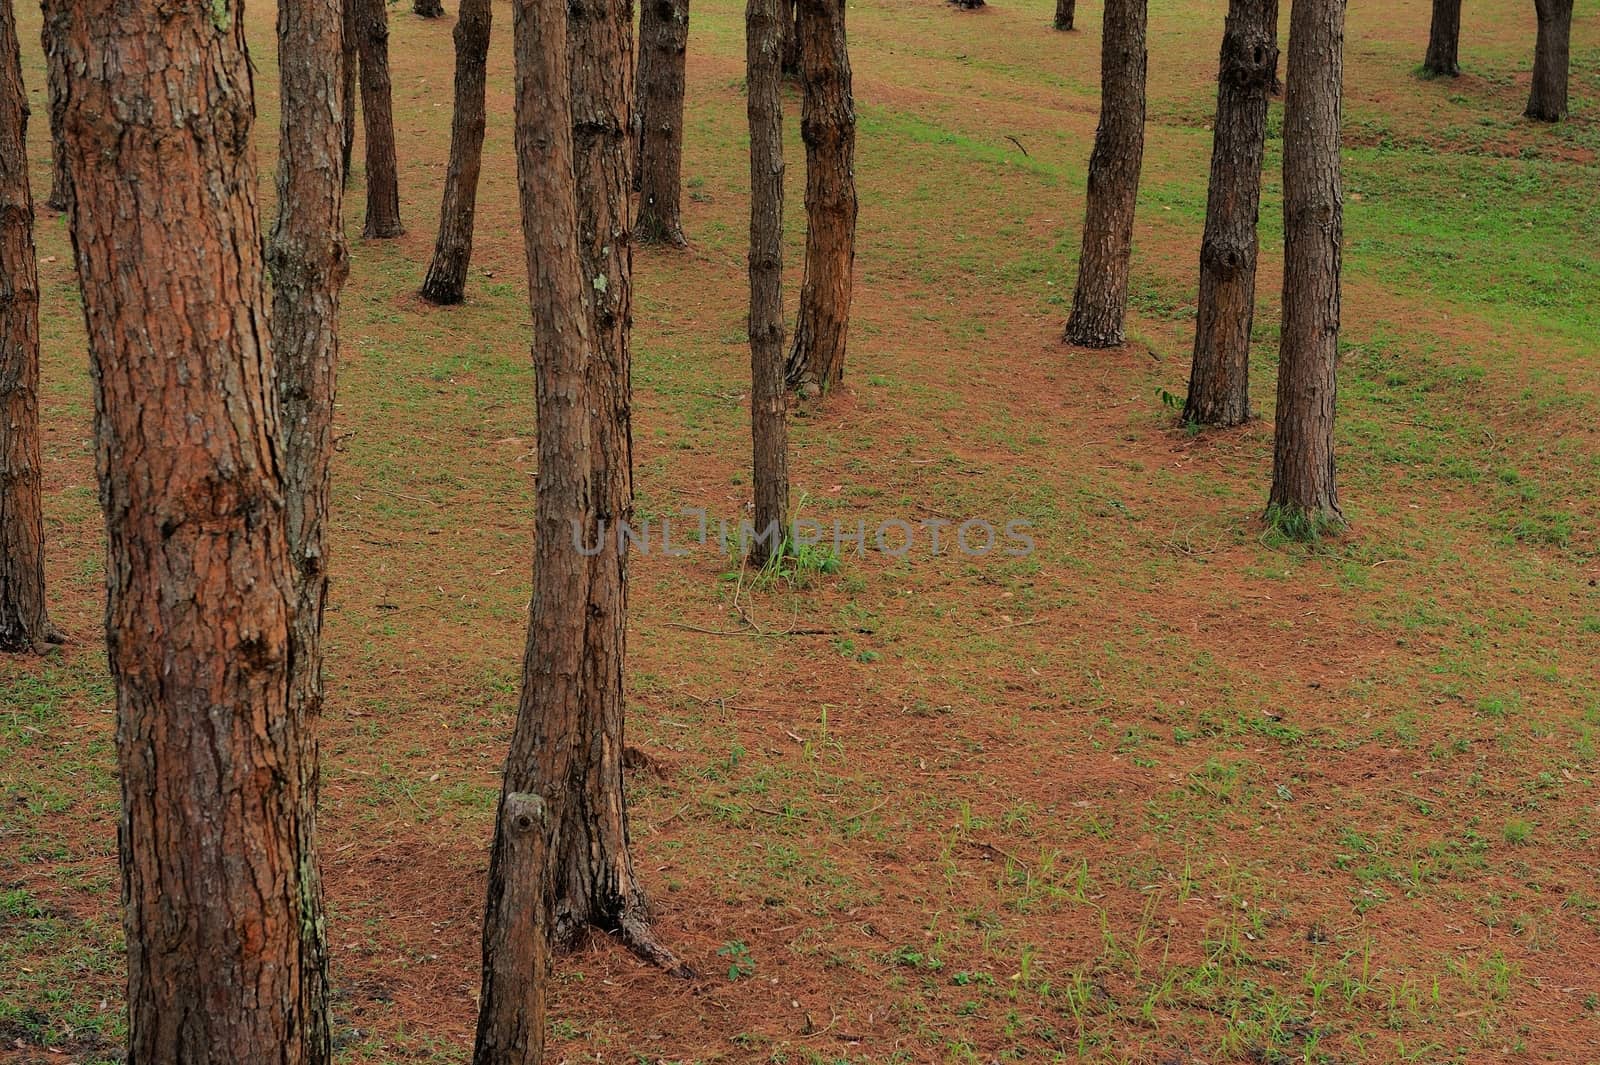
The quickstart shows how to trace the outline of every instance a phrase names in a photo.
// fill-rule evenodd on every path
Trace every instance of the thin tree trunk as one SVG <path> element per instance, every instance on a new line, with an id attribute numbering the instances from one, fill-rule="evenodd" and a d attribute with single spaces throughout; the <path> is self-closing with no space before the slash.
<path id="1" fill-rule="evenodd" d="M 1221 51 L 1218 98 L 1206 223 L 1201 250 L 1198 313 L 1189 390 L 1182 418 L 1189 424 L 1233 426 L 1250 418 L 1248 378 L 1258 250 L 1257 229 L 1268 100 L 1272 80 L 1277 66 L 1278 0 L 1231 0 Z"/>
<path id="2" fill-rule="evenodd" d="M 354 0 L 358 26 L 357 35 L 360 58 L 360 77 L 365 140 L 367 199 L 363 236 L 369 239 L 395 238 L 404 232 L 400 217 L 395 136 L 392 111 L 392 96 L 388 49 L 388 30 L 385 0 Z"/>
<path id="3" fill-rule="evenodd" d="M 1073 308 L 1063 336 L 1067 343 L 1093 348 L 1110 348 L 1124 343 L 1133 227 L 1144 142 L 1147 0 L 1106 0 L 1103 23 L 1101 112 L 1088 172 L 1086 216 Z"/>
<path id="4" fill-rule="evenodd" d="M 681 222 L 681 183 L 686 51 L 689 22 L 689 0 L 644 0 L 641 8 L 638 104 L 641 133 L 638 161 L 639 213 L 634 232 L 642 242 L 687 246 Z"/>
<path id="5" fill-rule="evenodd" d="M 316 813 L 319 785 L 319 754 L 315 739 L 324 703 L 322 625 L 328 588 L 325 525 L 329 504 L 340 294 L 348 269 L 342 218 L 343 169 L 342 76 L 341 62 L 342 0 L 279 0 L 280 147 L 277 177 L 278 211 L 267 254 L 272 283 L 271 329 L 282 440 L 283 487 L 294 596 L 290 633 L 290 712 L 301 747 L 298 844 L 301 896 L 300 1006 L 310 1061 L 332 1062 L 328 961 L 320 870 L 316 848 Z"/>
<path id="6" fill-rule="evenodd" d="M 421 288 L 421 297 L 440 305 L 457 304 L 463 300 L 471 256 L 475 217 L 475 205 L 486 125 L 485 104 L 487 58 L 491 34 L 492 8 L 491 0 L 462 0 L 454 33 L 455 55 L 455 94 L 449 163 L 444 188 L 440 225 L 433 257 Z"/>
<path id="7" fill-rule="evenodd" d="M 116 690 L 130 1062 L 196 1065 L 297 1065 L 318 1061 L 316 1028 L 302 1013 L 304 899 L 302 761 L 308 747 L 290 703 L 291 623 L 294 596 L 279 458 L 253 140 L 254 102 L 243 20 L 205 3 L 160 6 L 112 0 L 50 0 L 66 10 L 69 86 L 66 123 L 73 194 L 72 229 L 95 387 L 97 460 L 108 538 L 107 656 Z"/>
<path id="8" fill-rule="evenodd" d="M 1345 0 L 1295 0 L 1292 7 L 1284 127 L 1284 251 L 1283 308 L 1272 486 L 1268 518 L 1281 527 L 1308 534 L 1343 523 L 1337 493 L 1334 448 L 1340 297 L 1342 214 L 1340 130 Z"/>
<path id="9" fill-rule="evenodd" d="M 63 211 L 68 209 L 70 198 L 70 183 L 64 143 L 63 119 L 65 114 L 67 77 L 64 50 L 61 42 L 62 18 L 59 12 L 52 15 L 50 5 L 41 5 L 46 13 L 41 26 L 41 41 L 47 68 L 47 90 L 53 162 L 51 188 L 45 204 L 50 210 Z"/>
<path id="10" fill-rule="evenodd" d="M 801 132 L 806 151 L 806 194 L 807 236 L 803 278 L 793 346 L 788 359 L 786 377 L 789 385 L 809 398 L 825 394 L 843 380 L 852 294 L 858 204 L 854 177 L 855 117 L 845 23 L 844 0 L 800 0 L 799 28 L 804 86 Z"/>
<path id="11" fill-rule="evenodd" d="M 359 25 L 356 13 L 356 0 L 341 0 L 341 53 L 340 62 L 341 84 L 341 107 L 343 122 L 343 135 L 341 151 L 343 183 L 345 188 L 349 187 L 356 125 L 356 105 L 359 92 Z"/>
<path id="12" fill-rule="evenodd" d="M 1054 23 L 1054 28 L 1061 31 L 1072 31 L 1075 27 L 1075 10 L 1076 0 L 1057 0 L 1056 5 Z"/>
<path id="13" fill-rule="evenodd" d="M 431 19 L 442 17 L 445 13 L 441 0 L 414 0 L 413 13 L 420 17 Z"/>
<path id="14" fill-rule="evenodd" d="M 787 77 L 799 77 L 801 68 L 801 50 L 798 24 L 799 12 L 799 0 L 780 0 L 781 4 L 780 10 L 782 50 L 781 73 Z"/>
<path id="15" fill-rule="evenodd" d="M 1424 73 L 1434 76 L 1459 77 L 1458 51 L 1460 30 L 1461 0 L 1433 0 L 1429 42 L 1423 66 Z"/>
<path id="16" fill-rule="evenodd" d="M 26 154 L 26 129 L 29 112 L 23 79 L 13 0 L 0 0 L 0 651 L 43 653 L 49 643 L 59 641 L 46 610 L 38 396 L 39 382 L 39 298 L 33 228 L 33 209 Z"/>
<path id="17" fill-rule="evenodd" d="M 748 327 L 752 370 L 751 404 L 756 535 L 750 560 L 758 565 L 765 563 L 771 551 L 779 548 L 788 522 L 787 391 L 784 374 L 784 313 L 782 292 L 784 161 L 782 139 L 782 0 L 748 0 L 746 11 L 747 61 L 747 114 L 750 131 L 751 207 L 749 265 L 750 298 Z"/>
<path id="18" fill-rule="evenodd" d="M 1537 37 L 1529 100 L 1525 113 L 1526 117 L 1549 122 L 1561 121 L 1568 113 L 1568 95 L 1570 39 L 1574 0 L 1535 0 L 1537 23 Z"/>

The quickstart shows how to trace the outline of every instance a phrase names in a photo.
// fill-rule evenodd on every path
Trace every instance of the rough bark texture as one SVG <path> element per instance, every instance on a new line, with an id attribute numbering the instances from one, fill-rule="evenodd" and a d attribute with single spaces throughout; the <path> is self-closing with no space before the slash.
<path id="1" fill-rule="evenodd" d="M 476 202 L 486 125 L 485 103 L 487 58 L 491 36 L 492 0 L 462 0 L 454 33 L 455 55 L 454 105 L 449 163 L 445 180 L 440 225 L 433 256 L 419 294 L 435 304 L 457 304 L 463 300 L 472 250 Z"/>
<path id="2" fill-rule="evenodd" d="M 392 111 L 392 97 L 388 50 L 388 28 L 385 0 L 353 0 L 356 11 L 363 121 L 364 125 L 367 197 L 363 236 L 370 239 L 393 238 L 404 232 L 400 217 L 395 136 Z"/>
<path id="3" fill-rule="evenodd" d="M 159 5 L 110 0 L 51 0 L 66 9 L 69 85 L 66 127 L 73 192 L 72 227 L 95 389 L 97 461 L 107 528 L 107 655 L 115 687 L 122 815 L 119 833 L 128 960 L 129 1062 L 133 1065 L 296 1065 L 317 1061 L 317 1034 L 301 1014 L 305 888 L 300 840 L 309 823 L 301 786 L 305 745 L 290 703 L 292 580 L 277 437 L 252 130 L 255 107 L 242 19 L 208 0 Z"/>
<path id="4" fill-rule="evenodd" d="M 356 14 L 356 0 L 341 0 L 341 51 L 340 62 L 343 133 L 341 152 L 343 181 L 347 189 L 349 184 L 356 127 L 356 105 L 359 92 L 359 25 Z"/>
<path id="5" fill-rule="evenodd" d="M 53 162 L 51 187 L 45 205 L 52 210 L 66 211 L 70 202 L 70 181 L 63 137 L 63 126 L 66 104 L 67 75 L 64 49 L 61 42 L 63 17 L 59 9 L 45 3 L 41 32 L 41 43 L 46 58 L 48 103 Z"/>
<path id="6" fill-rule="evenodd" d="M 640 55 L 638 75 L 638 104 L 641 133 L 637 170 L 640 195 L 635 234 L 640 241 L 684 247 L 687 243 L 681 223 L 681 181 L 686 51 L 689 23 L 689 0 L 643 0 L 640 19 Z"/>
<path id="7" fill-rule="evenodd" d="M 1063 31 L 1072 31 L 1075 27 L 1075 12 L 1076 0 L 1057 0 L 1054 21 L 1054 28 Z"/>
<path id="8" fill-rule="evenodd" d="M 294 594 L 290 633 L 290 710 L 301 749 L 299 860 L 302 895 L 300 1000 L 310 1061 L 332 1061 L 327 954 L 316 827 L 320 759 L 315 739 L 324 700 L 322 626 L 328 587 L 325 524 L 328 513 L 340 293 L 348 268 L 342 221 L 343 139 L 341 45 L 343 0 L 279 0 L 277 25 L 281 108 L 276 220 L 267 251 L 272 281 L 271 329 L 281 436 L 284 498 Z"/>
<path id="9" fill-rule="evenodd" d="M 1340 302 L 1342 199 L 1340 162 L 1344 0 L 1295 0 L 1292 7 L 1284 124 L 1284 251 L 1283 308 L 1272 486 L 1268 508 L 1279 520 L 1319 528 L 1342 523 L 1336 485 L 1334 438 Z"/>
<path id="10" fill-rule="evenodd" d="M 747 61 L 747 113 L 750 132 L 751 210 L 749 264 L 750 297 L 748 326 L 752 371 L 751 404 L 756 537 L 750 561 L 761 565 L 778 545 L 760 535 L 773 528 L 785 529 L 788 521 L 787 391 L 784 373 L 784 313 L 782 292 L 784 161 L 782 139 L 782 0 L 748 0 L 746 11 Z"/>
<path id="11" fill-rule="evenodd" d="M 1529 101 L 1525 113 L 1526 117 L 1549 122 L 1561 121 L 1568 113 L 1568 90 L 1571 28 L 1574 0 L 1535 0 L 1537 35 Z"/>
<path id="12" fill-rule="evenodd" d="M 1090 348 L 1107 348 L 1123 344 L 1135 209 L 1142 162 L 1145 114 L 1147 0 L 1107 0 L 1104 11 L 1101 82 L 1102 88 L 1101 112 L 1088 172 L 1086 217 L 1073 308 L 1063 336 L 1068 343 Z"/>
<path id="13" fill-rule="evenodd" d="M 39 377 L 39 303 L 36 256 L 33 237 L 33 209 L 26 155 L 26 129 L 29 112 L 22 74 L 13 0 L 0 0 L 0 652 L 43 652 L 56 637 L 46 612 L 38 400 Z"/>
<path id="14" fill-rule="evenodd" d="M 1277 63 L 1278 0 L 1231 0 L 1221 50 L 1218 97 L 1206 222 L 1201 250 L 1198 313 L 1189 390 L 1182 418 L 1190 424 L 1233 426 L 1250 418 L 1248 378 L 1258 247 L 1257 229 L 1268 98 Z"/>
<path id="15" fill-rule="evenodd" d="M 414 0 L 413 13 L 420 17 L 432 19 L 442 17 L 445 13 L 441 0 Z"/>
<path id="16" fill-rule="evenodd" d="M 851 70 L 846 39 L 844 0 L 800 0 L 799 30 L 804 91 L 801 132 L 806 151 L 806 192 L 807 236 L 803 278 L 793 346 L 788 359 L 786 374 L 789 385 L 810 398 L 827 392 L 843 379 L 852 295 L 858 205 L 854 177 L 855 118 Z"/>
<path id="17" fill-rule="evenodd" d="M 1424 72 L 1430 75 L 1455 77 L 1459 75 L 1458 51 L 1460 28 L 1461 0 L 1433 0 L 1429 43 L 1423 65 Z"/>

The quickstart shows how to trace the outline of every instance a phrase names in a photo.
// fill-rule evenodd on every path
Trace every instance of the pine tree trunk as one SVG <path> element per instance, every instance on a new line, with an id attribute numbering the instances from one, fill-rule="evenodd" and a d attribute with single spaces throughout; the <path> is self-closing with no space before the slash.
<path id="1" fill-rule="evenodd" d="M 388 30 L 385 0 L 354 0 L 356 8 L 358 49 L 360 54 L 360 77 L 365 140 L 367 197 L 364 238 L 383 239 L 401 236 L 404 231 L 400 218 L 395 135 L 392 111 L 392 95 L 388 50 Z"/>
<path id="2" fill-rule="evenodd" d="M 349 185 L 356 125 L 356 107 L 359 90 L 359 25 L 356 13 L 356 0 L 341 0 L 341 56 L 340 63 L 341 85 L 340 96 L 343 121 L 343 137 L 341 151 L 343 182 L 346 189 Z"/>
<path id="3" fill-rule="evenodd" d="M 414 0 L 413 13 L 420 17 L 431 19 L 442 17 L 445 13 L 441 0 Z"/>
<path id="4" fill-rule="evenodd" d="M 782 50 L 781 73 L 787 77 L 799 77 L 801 68 L 801 50 L 798 24 L 799 12 L 799 0 L 780 0 L 781 4 L 780 10 Z"/>
<path id="5" fill-rule="evenodd" d="M 492 5 L 490 0 L 462 0 L 454 33 L 455 53 L 455 94 L 449 164 L 445 180 L 440 225 L 433 257 L 421 288 L 422 297 L 438 305 L 458 304 L 463 300 L 471 256 L 475 218 L 475 206 L 486 126 L 485 103 L 487 57 L 491 35 Z"/>
<path id="6" fill-rule="evenodd" d="M 1314 531 L 1343 523 L 1337 494 L 1334 443 L 1340 302 L 1342 211 L 1340 122 L 1343 61 L 1344 0 L 1296 0 L 1292 6 L 1284 126 L 1284 251 L 1283 308 L 1272 486 L 1268 516 L 1285 527 Z"/>
<path id="7" fill-rule="evenodd" d="M 1233 426 L 1250 418 L 1248 378 L 1258 250 L 1257 228 L 1269 89 L 1277 66 L 1277 0 L 1231 0 L 1221 51 L 1218 98 L 1206 223 L 1201 250 L 1198 313 L 1191 375 L 1183 419 L 1190 424 Z"/>
<path id="8" fill-rule="evenodd" d="M 70 183 L 64 143 L 63 121 L 65 116 L 67 76 L 64 51 L 60 38 L 62 31 L 62 16 L 47 4 L 41 28 L 41 43 L 46 60 L 47 78 L 47 92 L 53 163 L 51 188 L 45 204 L 50 210 L 63 211 L 68 209 L 70 201 Z"/>
<path id="9" fill-rule="evenodd" d="M 751 208 L 749 263 L 750 302 L 748 327 L 752 370 L 751 404 L 756 535 L 750 560 L 757 565 L 767 562 L 769 551 L 781 544 L 781 538 L 764 535 L 772 528 L 783 530 L 788 525 L 787 390 L 784 373 L 784 313 L 782 292 L 784 165 L 782 138 L 782 0 L 748 0 L 746 11 L 747 61 L 747 114 L 750 131 Z"/>
<path id="10" fill-rule="evenodd" d="M 1535 0 L 1537 23 L 1537 38 L 1529 100 L 1525 113 L 1526 117 L 1549 122 L 1561 121 L 1568 113 L 1568 87 L 1571 25 L 1573 12 L 1573 0 Z"/>
<path id="11" fill-rule="evenodd" d="M 1101 114 L 1089 165 L 1085 224 L 1073 308 L 1063 336 L 1067 343 L 1090 348 L 1110 348 L 1124 343 L 1133 227 L 1144 142 L 1147 0 L 1106 0 L 1103 25 Z"/>
<path id="12" fill-rule="evenodd" d="M 340 293 L 348 268 L 342 221 L 342 108 L 329 105 L 342 93 L 341 44 L 343 0 L 279 0 L 278 22 L 281 116 L 277 185 L 278 211 L 267 253 L 272 282 L 271 330 L 282 441 L 283 485 L 294 600 L 290 631 L 290 711 L 299 743 L 301 829 L 297 837 L 302 894 L 300 1004 L 310 1061 L 332 1062 L 328 964 L 322 891 L 315 839 L 320 757 L 315 739 L 324 703 L 322 627 L 328 588 L 325 523 L 329 507 Z"/>
<path id="13" fill-rule="evenodd" d="M 1076 0 L 1056 0 L 1056 5 L 1054 23 L 1054 28 L 1061 31 L 1072 31 L 1075 27 L 1075 6 Z"/>
<path id="14" fill-rule="evenodd" d="M 73 194 L 72 227 L 95 389 L 97 460 L 107 532 L 107 654 L 117 699 L 117 738 L 123 810 L 119 833 L 128 960 L 129 1061 L 138 1065 L 297 1065 L 317 1061 L 317 1032 L 300 1011 L 305 885 L 298 842 L 309 823 L 301 786 L 306 749 L 290 700 L 292 578 L 279 458 L 252 131 L 255 107 L 243 23 L 232 8 L 225 20 L 210 4 L 158 5 L 109 0 L 50 0 L 68 11 L 68 138 Z"/>
<path id="15" fill-rule="evenodd" d="M 1433 76 L 1459 77 L 1458 51 L 1460 30 L 1461 0 L 1433 0 L 1429 43 L 1423 65 L 1424 72 Z"/>
<path id="16" fill-rule="evenodd" d="M 809 398 L 824 394 L 843 381 L 849 318 L 853 292 L 853 272 L 858 205 L 854 178 L 855 116 L 845 24 L 844 0 L 800 0 L 799 27 L 804 91 L 801 132 L 806 151 L 806 198 L 807 236 L 803 278 L 793 346 L 788 359 L 786 377 L 790 386 Z"/>
<path id="17" fill-rule="evenodd" d="M 689 0 L 643 0 L 640 18 L 640 57 L 638 83 L 638 104 L 641 133 L 638 162 L 639 212 L 634 231 L 641 242 L 687 246 L 681 222 L 681 183 L 686 51 L 689 22 Z"/>
<path id="18" fill-rule="evenodd" d="M 59 642 L 48 618 L 45 597 L 39 410 L 39 297 L 33 229 L 33 209 L 26 154 L 26 129 L 29 112 L 22 72 L 13 0 L 0 0 L 0 652 L 43 652 L 50 642 Z"/>

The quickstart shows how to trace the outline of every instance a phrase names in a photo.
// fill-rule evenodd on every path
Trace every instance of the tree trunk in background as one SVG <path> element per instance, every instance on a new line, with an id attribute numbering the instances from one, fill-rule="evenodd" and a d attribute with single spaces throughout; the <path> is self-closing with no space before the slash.
<path id="1" fill-rule="evenodd" d="M 47 76 L 47 92 L 53 163 L 51 188 L 45 206 L 53 210 L 64 211 L 68 209 L 70 200 L 70 182 L 65 148 L 63 142 L 63 122 L 65 113 L 67 77 L 64 48 L 61 39 L 63 28 L 63 16 L 59 9 L 43 4 L 44 14 L 41 29 L 41 43 L 46 60 Z"/>
<path id="2" fill-rule="evenodd" d="M 799 0 L 781 0 L 780 12 L 781 52 L 781 73 L 785 76 L 799 77 L 801 68 L 801 50 L 798 24 Z"/>
<path id="3" fill-rule="evenodd" d="M 116 690 L 130 1062 L 196 1065 L 298 1065 L 318 1062 L 316 1025 L 302 1015 L 304 884 L 299 841 L 310 823 L 301 788 L 306 749 L 290 700 L 292 579 L 277 438 L 253 140 L 254 97 L 242 19 L 221 19 L 210 4 L 156 5 L 110 0 L 51 0 L 66 11 L 69 83 L 66 125 L 73 192 L 72 227 L 95 390 L 97 460 L 107 531 L 107 656 Z"/>
<path id="4" fill-rule="evenodd" d="M 319 753 L 315 737 L 321 721 L 324 701 L 322 627 L 328 588 L 325 525 L 329 508 L 340 294 L 348 269 L 342 222 L 343 146 L 341 37 L 343 0 L 278 0 L 278 28 L 281 116 L 277 186 L 278 212 L 266 254 L 272 280 L 271 330 L 282 445 L 283 486 L 294 599 L 290 630 L 290 712 L 299 744 L 301 827 L 297 839 L 301 877 L 301 953 L 300 1002 L 310 1061 L 332 1062 L 328 965 L 322 890 L 316 844 L 316 812 L 319 784 Z"/>
<path id="5" fill-rule="evenodd" d="M 1250 418 L 1248 378 L 1258 250 L 1257 229 L 1268 100 L 1278 56 L 1277 40 L 1278 0 L 1231 0 L 1221 51 L 1218 98 L 1206 223 L 1201 250 L 1198 313 L 1191 374 L 1183 419 L 1190 424 L 1233 426 Z"/>
<path id="6" fill-rule="evenodd" d="M 1054 23 L 1054 28 L 1063 31 L 1072 31 L 1075 27 L 1075 8 L 1076 0 L 1057 0 L 1056 5 Z"/>
<path id="7" fill-rule="evenodd" d="M 414 0 L 413 13 L 420 17 L 432 19 L 442 17 L 445 13 L 441 0 Z"/>
<path id="8" fill-rule="evenodd" d="M 1433 0 L 1429 43 L 1423 65 L 1424 72 L 1434 76 L 1459 76 L 1458 51 L 1460 27 L 1461 0 Z"/>
<path id="9" fill-rule="evenodd" d="M 845 24 L 844 0 L 800 0 L 799 28 L 804 91 L 801 131 L 806 150 L 806 194 L 807 236 L 803 279 L 793 347 L 788 358 L 786 375 L 789 385 L 808 397 L 822 395 L 841 382 L 844 374 L 849 317 L 853 293 L 853 271 L 858 206 L 854 178 L 855 117 Z"/>
<path id="10" fill-rule="evenodd" d="M 766 562 L 771 550 L 780 548 L 788 521 L 787 408 L 783 342 L 785 321 L 782 292 L 784 165 L 782 138 L 782 0 L 748 0 L 746 11 L 747 63 L 747 114 L 750 131 L 751 206 L 749 268 L 750 297 L 748 326 L 752 371 L 751 404 L 756 535 L 750 560 L 758 566 Z M 773 527 L 781 531 L 776 538 L 763 535 Z"/>
<path id="11" fill-rule="evenodd" d="M 23 80 L 13 0 L 0 0 L 0 651 L 42 653 L 50 642 L 60 642 L 48 619 L 45 598 L 39 409 L 39 296 L 33 230 L 33 209 L 26 154 L 27 98 Z"/>
<path id="12" fill-rule="evenodd" d="M 486 65 L 491 33 L 492 0 L 462 0 L 454 33 L 455 55 L 455 94 L 449 162 L 444 189 L 439 230 L 433 257 L 421 288 L 422 297 L 436 304 L 457 304 L 463 300 L 473 242 L 476 194 L 480 175 L 485 128 Z"/>
<path id="13" fill-rule="evenodd" d="M 392 111 L 392 97 L 388 50 L 388 30 L 385 0 L 354 0 L 356 7 L 358 48 L 360 55 L 360 76 L 365 143 L 367 198 L 363 236 L 370 239 L 395 238 L 404 232 L 400 217 L 395 136 Z"/>
<path id="14" fill-rule="evenodd" d="M 356 0 L 341 0 L 341 105 L 343 120 L 343 138 L 341 151 L 343 182 L 348 189 L 356 128 L 356 103 L 359 90 L 359 25 L 356 15 Z"/>
<path id="15" fill-rule="evenodd" d="M 1334 444 L 1340 301 L 1342 213 L 1340 134 L 1344 0 L 1294 0 L 1291 15 L 1287 93 L 1284 117 L 1284 252 L 1283 311 L 1272 484 L 1268 517 L 1280 525 L 1311 532 L 1343 523 L 1337 495 Z"/>
<path id="16" fill-rule="evenodd" d="M 642 242 L 668 244 L 681 247 L 687 244 L 681 222 L 681 183 L 686 51 L 689 22 L 689 0 L 643 0 L 641 11 L 638 105 L 641 134 L 638 160 L 639 212 L 634 231 Z"/>
<path id="17" fill-rule="evenodd" d="M 1535 0 L 1538 30 L 1529 101 L 1525 113 L 1526 117 L 1552 122 L 1565 118 L 1568 113 L 1568 94 L 1570 39 L 1574 0 Z"/>
<path id="18" fill-rule="evenodd" d="M 1106 0 L 1103 28 L 1101 112 L 1088 172 L 1086 216 L 1073 308 L 1063 336 L 1067 343 L 1090 348 L 1110 348 L 1124 343 L 1133 227 L 1144 142 L 1147 0 Z"/>

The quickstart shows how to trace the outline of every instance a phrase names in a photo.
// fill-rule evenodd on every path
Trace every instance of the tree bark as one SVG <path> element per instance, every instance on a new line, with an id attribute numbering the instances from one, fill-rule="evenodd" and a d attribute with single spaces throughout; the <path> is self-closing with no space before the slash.
<path id="1" fill-rule="evenodd" d="M 1147 0 L 1107 0 L 1104 11 L 1101 78 L 1102 88 L 1101 114 L 1088 171 L 1086 217 L 1073 308 L 1063 336 L 1067 343 L 1089 348 L 1108 348 L 1123 344 L 1135 209 L 1142 162 L 1145 114 Z"/>
<path id="2" fill-rule="evenodd" d="M 825 394 L 843 380 L 852 294 L 858 205 L 853 170 L 856 124 L 845 24 L 844 0 L 800 0 L 799 29 L 804 90 L 801 131 L 806 150 L 806 192 L 807 236 L 803 278 L 793 346 L 788 359 L 786 375 L 789 385 L 809 398 Z"/>
<path id="3" fill-rule="evenodd" d="M 475 205 L 486 125 L 485 103 L 487 58 L 491 34 L 492 10 L 491 0 L 462 0 L 454 33 L 455 55 L 455 94 L 449 164 L 445 180 L 440 225 L 433 257 L 421 288 L 420 296 L 438 305 L 458 304 L 463 300 L 471 256 L 475 218 Z"/>
<path id="4" fill-rule="evenodd" d="M 1056 5 L 1054 23 L 1054 28 L 1061 31 L 1072 31 L 1075 27 L 1075 6 L 1076 0 L 1057 0 Z"/>
<path id="5" fill-rule="evenodd" d="M 748 0 L 746 11 L 747 63 L 747 114 L 750 131 L 751 209 L 749 263 L 750 300 L 748 325 L 752 372 L 751 406 L 756 535 L 750 561 L 763 565 L 773 550 L 782 548 L 782 532 L 788 524 L 787 395 L 784 367 L 784 313 L 782 292 L 784 165 L 782 138 L 782 0 Z M 772 529 L 781 530 L 777 536 L 765 535 Z"/>
<path id="6" fill-rule="evenodd" d="M 404 231 L 400 218 L 395 135 L 392 111 L 392 95 L 388 50 L 388 30 L 385 0 L 353 0 L 356 13 L 366 160 L 367 203 L 363 236 L 371 240 L 399 237 Z"/>
<path id="7" fill-rule="evenodd" d="M 0 0 L 0 651 L 41 653 L 58 638 L 48 619 L 45 591 L 39 414 L 39 302 L 36 255 L 33 236 L 33 209 L 26 154 L 26 128 L 29 115 L 12 0 Z"/>
<path id="8" fill-rule="evenodd" d="M 686 51 L 689 22 L 689 0 L 642 0 L 640 29 L 641 44 L 638 80 L 638 106 L 641 131 L 638 170 L 640 197 L 635 231 L 640 241 L 682 247 L 687 245 L 681 222 L 681 181 Z"/>
<path id="9" fill-rule="evenodd" d="M 1525 113 L 1526 117 L 1549 122 L 1559 121 L 1568 115 L 1568 94 L 1570 39 L 1574 0 L 1535 0 L 1537 23 L 1537 37 L 1529 100 Z"/>
<path id="10" fill-rule="evenodd" d="M 278 28 L 281 116 L 277 186 L 278 212 L 266 254 L 272 281 L 271 329 L 282 440 L 283 488 L 294 597 L 290 629 L 290 713 L 299 743 L 301 829 L 296 838 L 301 876 L 301 940 L 300 1006 L 310 1061 L 332 1061 L 328 964 L 322 891 L 316 845 L 316 811 L 319 787 L 319 752 L 315 741 L 324 703 L 322 627 L 328 588 L 325 523 L 329 507 L 340 293 L 349 267 L 343 233 L 342 0 L 278 0 Z"/>
<path id="11" fill-rule="evenodd" d="M 431 19 L 443 17 L 445 13 L 441 0 L 414 0 L 413 13 L 420 17 Z"/>
<path id="12" fill-rule="evenodd" d="M 1456 77 L 1460 74 L 1458 55 L 1460 28 L 1461 0 L 1433 0 L 1429 42 L 1423 65 L 1424 72 L 1430 75 Z"/>
<path id="13" fill-rule="evenodd" d="M 1231 0 L 1221 50 L 1218 97 L 1206 222 L 1201 250 L 1198 313 L 1191 374 L 1183 418 L 1189 424 L 1233 426 L 1250 418 L 1248 378 L 1258 250 L 1257 230 L 1268 101 L 1271 83 L 1277 67 L 1278 0 Z"/>
<path id="14" fill-rule="evenodd" d="M 1314 531 L 1343 524 L 1337 493 L 1334 442 L 1340 301 L 1342 198 L 1340 162 L 1344 0 L 1295 0 L 1292 8 L 1284 124 L 1284 251 L 1283 306 L 1272 487 L 1269 499 L 1269 519 L 1283 527 Z"/>
<path id="15" fill-rule="evenodd" d="M 782 50 L 781 73 L 787 77 L 799 77 L 801 68 L 801 53 L 798 23 L 799 13 L 799 0 L 781 0 L 780 16 L 781 22 Z"/>
<path id="16" fill-rule="evenodd" d="M 72 230 L 95 388 L 97 459 L 107 532 L 107 655 L 117 698 L 117 740 L 123 810 L 119 832 L 128 959 L 129 1062 L 195 1065 L 295 1065 L 318 1061 L 315 1028 L 301 1012 L 305 879 L 299 842 L 308 825 L 301 786 L 306 745 L 290 703 L 292 580 L 279 460 L 254 149 L 251 70 L 238 9 L 205 2 L 159 5 L 108 0 L 50 0 L 66 21 L 69 81 L 66 127 L 73 193 Z"/>
<path id="17" fill-rule="evenodd" d="M 340 62 L 341 84 L 341 107 L 343 122 L 343 135 L 341 151 L 343 183 L 345 188 L 349 187 L 356 125 L 356 104 L 359 91 L 359 25 L 356 13 L 356 0 L 341 0 L 341 53 Z"/>
<path id="18" fill-rule="evenodd" d="M 53 163 L 51 188 L 45 204 L 50 210 L 63 211 L 68 209 L 70 198 L 70 182 L 63 138 L 63 122 L 66 105 L 67 74 L 65 64 L 64 46 L 61 42 L 62 18 L 59 12 L 53 14 L 50 5 L 43 4 L 45 15 L 41 27 L 41 42 L 46 61 L 48 101 Z"/>

